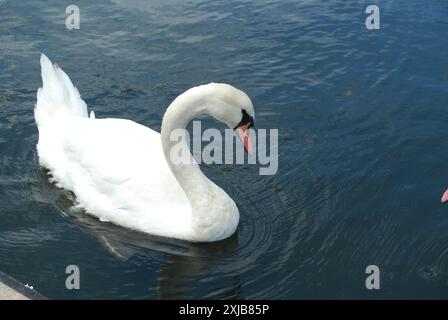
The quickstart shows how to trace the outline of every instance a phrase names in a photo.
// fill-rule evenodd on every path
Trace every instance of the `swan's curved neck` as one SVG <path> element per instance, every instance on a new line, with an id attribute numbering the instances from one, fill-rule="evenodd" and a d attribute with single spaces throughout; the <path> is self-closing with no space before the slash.
<path id="1" fill-rule="evenodd" d="M 161 139 L 163 151 L 167 162 L 171 170 L 186 194 L 193 207 L 199 200 L 200 195 L 206 195 L 210 187 L 214 185 L 201 171 L 198 164 L 194 160 L 192 154 L 188 152 L 189 159 L 180 163 L 173 163 L 171 156 L 172 150 L 176 145 L 176 149 L 189 150 L 186 137 L 184 135 L 180 140 L 171 139 L 171 134 L 174 130 L 178 129 L 185 134 L 187 132 L 185 129 L 190 121 L 201 114 L 208 113 L 208 102 L 206 98 L 203 94 L 197 94 L 194 89 L 190 89 L 175 99 L 166 110 L 163 118 L 161 130 Z"/>
<path id="2" fill-rule="evenodd" d="M 240 120 L 238 112 L 232 116 L 229 111 L 232 105 L 241 105 L 251 102 L 244 93 L 228 85 L 222 84 L 210 84 L 190 89 L 176 98 L 167 109 L 163 118 L 161 132 L 161 141 L 165 158 L 171 170 L 184 191 L 190 203 L 192 211 L 191 221 L 192 223 L 189 238 L 201 241 L 209 241 L 223 239 L 233 234 L 238 224 L 239 212 L 233 200 L 219 187 L 207 178 L 202 172 L 190 152 L 186 136 L 186 127 L 192 119 L 202 114 L 209 114 L 218 120 L 230 126 Z M 174 150 L 179 150 L 179 145 L 181 150 L 187 150 L 187 161 L 173 163 L 171 156 Z M 171 134 L 175 129 L 180 129 L 181 137 L 180 141 L 171 138 Z"/>

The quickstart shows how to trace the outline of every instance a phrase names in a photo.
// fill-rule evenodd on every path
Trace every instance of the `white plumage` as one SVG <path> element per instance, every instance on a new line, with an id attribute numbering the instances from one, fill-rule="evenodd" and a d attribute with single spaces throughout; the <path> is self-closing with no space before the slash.
<path id="1" fill-rule="evenodd" d="M 193 88 L 178 97 L 168 108 L 162 123 L 162 135 L 140 124 L 124 119 L 96 119 L 92 110 L 89 116 L 87 107 L 69 78 L 60 67 L 52 64 L 48 58 L 42 54 L 41 61 L 43 87 L 38 90 L 35 118 L 39 131 L 39 140 L 37 146 L 40 165 L 49 169 L 57 186 L 72 191 L 76 196 L 78 205 L 88 213 L 106 221 L 146 233 L 194 241 L 213 241 L 223 239 L 233 234 L 238 224 L 239 214 L 236 205 L 227 194 L 204 175 L 196 163 L 175 165 L 171 161 L 169 156 L 173 143 L 169 138 L 172 130 L 185 127 L 192 118 L 203 113 L 207 113 L 233 127 L 240 121 L 241 107 L 253 114 L 253 106 L 246 94 L 228 85 L 222 84 L 211 84 Z"/>

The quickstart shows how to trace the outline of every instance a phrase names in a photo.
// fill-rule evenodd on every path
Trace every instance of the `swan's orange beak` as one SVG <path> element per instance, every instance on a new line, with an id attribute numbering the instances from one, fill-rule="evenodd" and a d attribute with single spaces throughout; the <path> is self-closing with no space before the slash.
<path id="1" fill-rule="evenodd" d="M 445 203 L 448 202 L 448 190 L 446 190 L 443 195 L 441 199 L 441 203 Z"/>
<path id="2" fill-rule="evenodd" d="M 253 153 L 253 147 L 249 134 L 248 126 L 249 128 L 250 124 L 244 124 L 236 128 L 236 131 L 244 147 L 246 152 L 250 155 L 254 154 Z"/>

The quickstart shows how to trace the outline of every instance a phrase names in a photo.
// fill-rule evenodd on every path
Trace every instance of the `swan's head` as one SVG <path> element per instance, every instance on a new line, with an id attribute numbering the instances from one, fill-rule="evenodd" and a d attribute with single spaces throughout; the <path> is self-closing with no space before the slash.
<path id="1" fill-rule="evenodd" d="M 169 135 L 173 129 L 178 128 L 184 129 L 192 119 L 202 114 L 209 114 L 217 120 L 226 124 L 229 128 L 233 129 L 243 143 L 246 151 L 250 154 L 254 151 L 251 140 L 249 136 L 249 129 L 254 126 L 254 107 L 249 97 L 242 91 L 230 85 L 221 83 L 210 83 L 210 84 L 194 87 L 188 90 L 176 98 L 168 108 L 164 115 L 161 131 L 162 135 Z"/>
<path id="2" fill-rule="evenodd" d="M 211 102 L 207 107 L 207 112 L 216 119 L 226 124 L 230 128 L 234 130 L 240 139 L 246 151 L 251 155 L 253 151 L 253 146 L 249 134 L 249 129 L 255 125 L 255 119 L 254 108 L 250 98 L 242 91 L 232 86 L 227 84 L 212 83 L 204 86 L 211 90 Z"/>

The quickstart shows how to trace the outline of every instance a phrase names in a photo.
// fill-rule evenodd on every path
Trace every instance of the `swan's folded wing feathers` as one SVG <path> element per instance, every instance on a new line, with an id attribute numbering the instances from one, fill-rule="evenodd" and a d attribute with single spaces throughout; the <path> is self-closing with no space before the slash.
<path id="1" fill-rule="evenodd" d="M 145 127 L 128 120 L 114 119 L 80 119 L 64 130 L 67 135 L 64 144 L 64 153 L 67 158 L 67 166 L 70 172 L 70 180 L 75 184 L 68 189 L 74 190 L 81 206 L 103 220 L 110 220 L 130 228 L 138 229 L 136 224 L 145 224 L 147 228 L 160 226 L 174 219 L 187 220 L 183 225 L 188 225 L 189 213 L 184 211 L 189 208 L 189 202 L 166 164 L 161 146 L 159 134 Z"/>
<path id="2" fill-rule="evenodd" d="M 37 94 L 37 100 L 35 112 L 36 121 L 39 127 L 53 121 L 58 117 L 87 117 L 87 106 L 83 100 L 82 100 L 78 91 L 73 85 L 70 79 L 63 70 L 56 65 L 53 65 L 49 59 L 42 53 L 40 61 L 41 65 L 42 88 L 39 88 Z"/>

